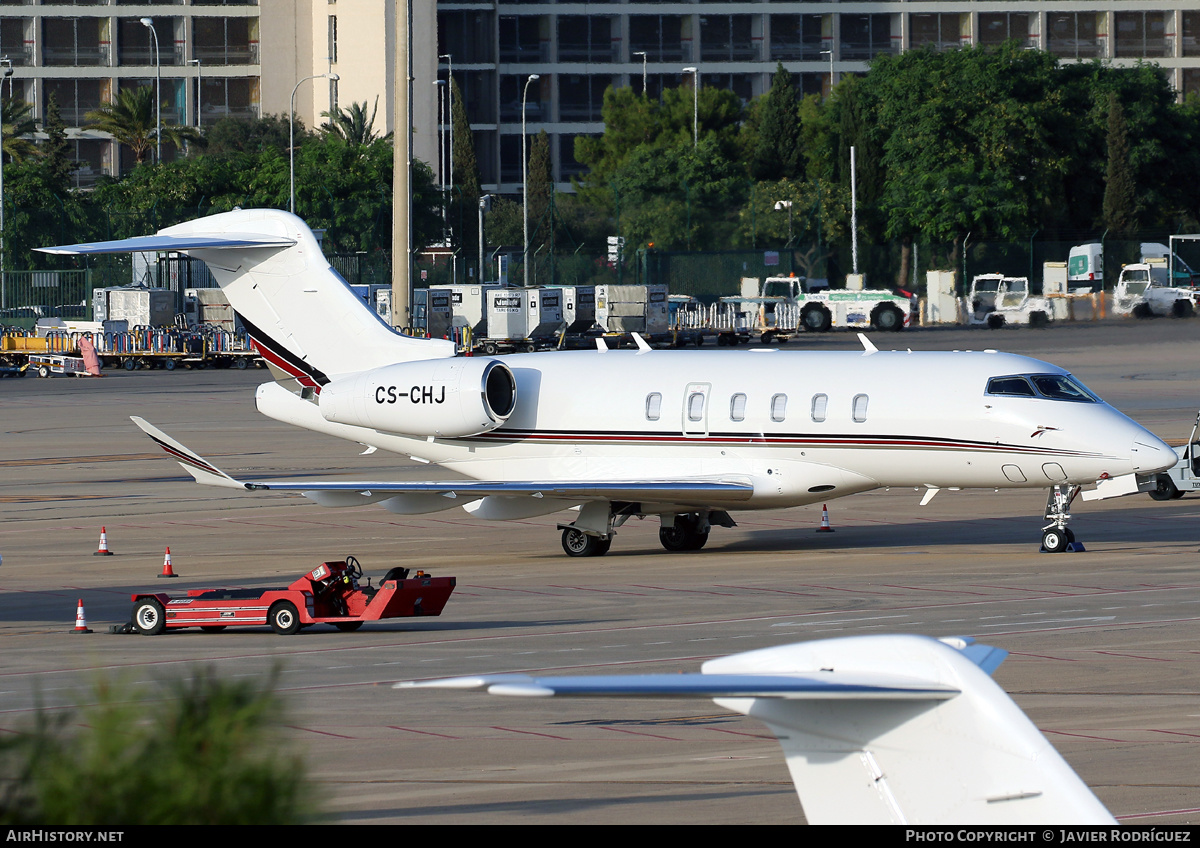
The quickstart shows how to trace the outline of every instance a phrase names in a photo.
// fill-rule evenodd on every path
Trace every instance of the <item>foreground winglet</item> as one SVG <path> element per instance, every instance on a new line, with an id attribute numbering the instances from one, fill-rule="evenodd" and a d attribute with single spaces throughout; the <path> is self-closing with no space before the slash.
<path id="1" fill-rule="evenodd" d="M 538 677 L 520 674 L 490 674 L 396 685 L 405 688 L 483 689 L 492 694 L 531 697 L 572 696 L 673 697 L 713 698 L 718 705 L 762 721 L 778 738 L 808 821 L 815 824 L 875 823 L 935 825 L 1114 824 L 1115 820 L 1004 691 L 988 676 L 1003 660 L 1007 652 L 963 638 L 934 639 L 908 635 L 881 635 L 822 640 L 754 651 L 707 661 L 700 673 L 569 677 Z"/>
<path id="2" fill-rule="evenodd" d="M 131 416 L 131 420 L 169 455 L 178 461 L 181 466 L 201 484 L 246 490 L 246 484 L 231 477 L 168 435 L 140 417 Z"/>

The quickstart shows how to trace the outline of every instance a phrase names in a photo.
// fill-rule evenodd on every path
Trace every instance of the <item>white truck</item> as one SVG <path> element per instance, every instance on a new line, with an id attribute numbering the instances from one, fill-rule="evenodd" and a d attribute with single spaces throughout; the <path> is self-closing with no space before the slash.
<path id="1" fill-rule="evenodd" d="M 1147 258 L 1145 262 L 1129 264 L 1123 267 L 1114 292 L 1114 313 L 1142 318 L 1157 316 L 1190 317 L 1195 313 L 1197 300 L 1200 296 L 1200 290 L 1170 285 L 1170 271 L 1167 258 Z"/>
<path id="2" fill-rule="evenodd" d="M 1029 282 L 1027 277 L 1010 277 L 997 273 L 977 275 L 973 280 L 967 300 L 968 325 L 985 325 L 995 330 L 1007 325 L 1027 325 L 1035 327 L 1044 326 L 1052 320 L 1054 313 L 1048 298 L 1032 295 L 1029 290 Z"/>

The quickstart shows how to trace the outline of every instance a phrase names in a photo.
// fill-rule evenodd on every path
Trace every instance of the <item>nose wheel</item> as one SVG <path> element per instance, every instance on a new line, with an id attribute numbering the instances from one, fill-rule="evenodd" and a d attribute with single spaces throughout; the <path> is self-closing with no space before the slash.
<path id="1" fill-rule="evenodd" d="M 1044 517 L 1050 523 L 1043 528 L 1041 547 L 1042 552 L 1055 553 L 1067 551 L 1078 552 L 1084 550 L 1082 543 L 1077 542 L 1073 531 L 1066 526 L 1071 516 L 1069 510 L 1071 504 L 1081 489 L 1079 485 L 1060 484 L 1050 488 Z"/>

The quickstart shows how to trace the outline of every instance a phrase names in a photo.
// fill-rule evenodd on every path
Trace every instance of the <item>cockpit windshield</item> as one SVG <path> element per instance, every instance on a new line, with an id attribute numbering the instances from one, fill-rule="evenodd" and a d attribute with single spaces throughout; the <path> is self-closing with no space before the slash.
<path id="1" fill-rule="evenodd" d="M 1100 399 L 1084 386 L 1069 375 L 1051 374 L 1033 374 L 995 377 L 989 380 L 986 391 L 988 395 L 1015 397 L 1025 397 L 1088 403 L 1100 402 Z"/>

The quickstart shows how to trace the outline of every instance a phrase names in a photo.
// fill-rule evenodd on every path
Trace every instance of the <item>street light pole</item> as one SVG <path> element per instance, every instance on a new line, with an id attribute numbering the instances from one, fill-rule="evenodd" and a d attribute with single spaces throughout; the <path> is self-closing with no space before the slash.
<path id="1" fill-rule="evenodd" d="M 788 211 L 789 231 L 789 236 L 787 244 L 790 247 L 793 237 L 793 200 L 780 200 L 775 203 L 774 207 L 777 212 L 785 207 Z"/>
<path id="2" fill-rule="evenodd" d="M 638 51 L 631 54 L 633 55 L 642 57 L 643 96 L 648 97 L 647 56 L 647 51 Z"/>
<path id="3" fill-rule="evenodd" d="M 445 59 L 447 63 L 447 75 L 446 88 L 448 95 L 447 120 L 449 127 L 449 151 L 447 167 L 449 173 L 448 190 L 452 195 L 454 184 L 454 165 L 453 161 L 454 145 L 453 91 L 452 58 L 451 54 L 439 55 L 439 59 Z"/>
<path id="4" fill-rule="evenodd" d="M 524 286 L 529 287 L 528 248 L 529 244 L 528 223 L 528 195 L 527 172 L 526 133 L 526 109 L 528 86 L 534 81 L 540 79 L 539 74 L 530 74 L 527 79 L 522 93 L 522 173 L 523 195 L 523 264 Z"/>
<path id="5" fill-rule="evenodd" d="M 4 197 L 2 131 L 0 131 L 0 309 L 7 308 L 4 266 Z M 12 108 L 12 98 L 11 91 L 12 77 L 14 73 L 11 59 L 6 56 L 0 59 L 0 65 L 4 65 L 3 76 L 0 80 L 0 88 L 2 88 L 3 80 L 8 79 L 10 83 L 9 107 Z"/>
<path id="6" fill-rule="evenodd" d="M 139 22 L 148 29 L 152 35 L 155 55 L 156 80 L 155 89 L 156 143 L 156 163 L 161 163 L 161 67 L 158 41 L 153 19 L 149 17 L 142 17 Z"/>
<path id="7" fill-rule="evenodd" d="M 290 176 L 289 183 L 290 187 L 289 198 L 289 212 L 295 215 L 295 155 L 294 132 L 295 98 L 298 88 L 305 82 L 320 78 L 336 81 L 341 77 L 335 73 L 325 73 L 310 76 L 298 81 L 291 92 L 289 118 L 289 172 Z"/>
<path id="8" fill-rule="evenodd" d="M 481 284 L 485 281 L 483 268 L 484 248 L 484 213 L 491 210 L 492 199 L 492 195 L 482 195 L 479 200 L 478 207 L 478 268 L 476 278 L 476 282 Z"/>
<path id="9" fill-rule="evenodd" d="M 698 98 L 700 85 L 698 67 L 686 67 L 682 71 L 693 74 L 694 80 L 693 84 L 694 98 L 694 116 L 693 125 L 694 147 L 698 146 Z"/>
<path id="10" fill-rule="evenodd" d="M 440 79 L 432 81 L 438 92 L 438 174 L 442 197 L 443 237 L 445 241 L 448 217 L 446 207 L 447 201 L 446 178 L 446 155 L 444 130 L 445 122 L 444 115 L 446 82 Z"/>
<path id="11" fill-rule="evenodd" d="M 196 126 L 199 130 L 202 126 L 202 76 L 201 59 L 197 59 L 189 60 L 189 64 L 195 64 L 197 68 L 197 86 L 196 109 Z"/>

